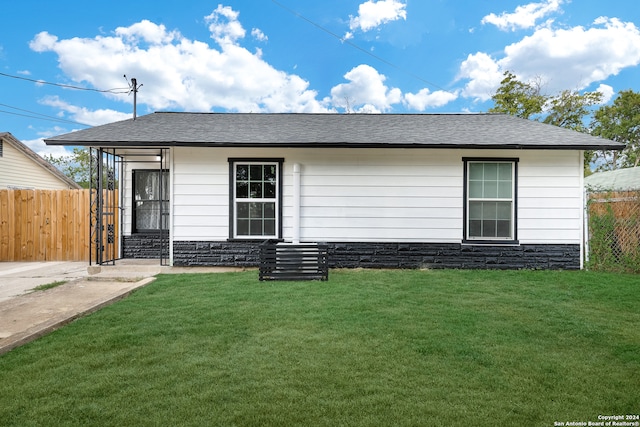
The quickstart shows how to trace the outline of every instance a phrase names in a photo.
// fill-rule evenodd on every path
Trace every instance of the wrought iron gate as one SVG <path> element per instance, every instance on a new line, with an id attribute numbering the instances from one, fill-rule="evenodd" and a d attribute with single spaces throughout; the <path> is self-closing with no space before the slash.
<path id="1" fill-rule="evenodd" d="M 120 253 L 118 233 L 121 222 L 121 204 L 119 200 L 122 196 L 118 189 L 122 173 L 122 158 L 116 155 L 114 150 L 99 148 L 90 148 L 90 192 L 91 196 L 90 223 L 90 266 L 93 261 L 98 265 L 113 263 L 119 258 Z"/>
<path id="2" fill-rule="evenodd" d="M 161 175 L 168 170 L 168 150 L 162 149 L 155 153 L 146 152 L 142 154 L 129 153 L 122 155 L 116 154 L 116 149 L 90 148 L 90 185 L 91 193 L 90 248 L 90 264 L 94 262 L 99 265 L 108 264 L 115 264 L 115 261 L 121 258 L 121 229 L 123 222 L 123 209 L 124 191 L 119 191 L 123 188 L 124 180 L 124 165 L 128 163 L 157 163 Z M 159 236 L 160 241 L 158 257 L 161 265 L 169 265 L 169 201 L 163 199 L 159 204 L 160 225 Z M 165 193 L 162 179 L 159 179 L 159 191 L 161 195 Z M 151 156 L 155 157 L 154 161 L 149 160 Z M 144 157 L 137 161 L 136 157 Z"/>

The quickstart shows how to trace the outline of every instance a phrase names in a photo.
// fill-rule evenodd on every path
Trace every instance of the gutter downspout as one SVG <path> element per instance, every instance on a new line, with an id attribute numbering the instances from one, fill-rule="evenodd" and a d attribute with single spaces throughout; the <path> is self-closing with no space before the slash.
<path id="1" fill-rule="evenodd" d="M 580 217 L 583 226 L 580 229 L 581 250 L 580 257 L 580 270 L 584 270 L 589 260 L 589 228 L 588 223 L 589 219 L 588 210 L 588 195 L 587 190 L 584 186 L 584 151 L 581 149 L 579 158 L 582 174 L 581 172 L 579 180 L 580 184 L 582 200 L 582 211 Z"/>
<path id="2" fill-rule="evenodd" d="M 301 209 L 300 205 L 301 181 L 301 169 L 299 163 L 295 163 L 293 166 L 293 197 L 292 228 L 293 226 L 292 235 L 292 244 L 300 244 L 300 215 Z"/>

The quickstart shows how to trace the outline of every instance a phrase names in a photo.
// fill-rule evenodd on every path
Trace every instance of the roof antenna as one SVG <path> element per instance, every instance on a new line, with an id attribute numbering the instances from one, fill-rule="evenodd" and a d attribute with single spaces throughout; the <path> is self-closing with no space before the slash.
<path id="1" fill-rule="evenodd" d="M 133 105 L 133 119 L 136 120 L 137 114 L 136 112 L 137 108 L 137 93 L 139 89 L 139 88 L 143 86 L 143 84 L 137 85 L 137 79 L 135 78 L 131 78 L 131 84 L 128 85 L 130 89 L 129 93 L 130 95 L 133 91 L 134 96 Z M 126 73 L 124 76 L 125 80 L 127 80 Z"/>

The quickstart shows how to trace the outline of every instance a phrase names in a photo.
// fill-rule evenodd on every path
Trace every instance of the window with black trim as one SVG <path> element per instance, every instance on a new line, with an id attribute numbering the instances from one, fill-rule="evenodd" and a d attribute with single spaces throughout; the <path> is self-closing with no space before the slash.
<path id="1" fill-rule="evenodd" d="M 464 214 L 465 226 L 464 239 L 468 241 L 517 241 L 517 198 L 516 193 L 517 185 L 517 165 L 518 159 L 463 159 L 465 170 L 465 182 L 464 191 L 465 209 Z"/>
<path id="2" fill-rule="evenodd" d="M 229 159 L 231 171 L 230 208 L 230 238 L 279 238 L 281 234 L 281 177 L 282 159 Z"/>
<path id="3" fill-rule="evenodd" d="M 133 174 L 133 228 L 132 232 L 158 232 L 161 230 L 168 230 L 169 206 L 169 175 L 168 170 L 150 170 L 134 169 Z"/>
<path id="4" fill-rule="evenodd" d="M 0 157 L 3 157 L 3 142 L 4 141 L 0 140 Z"/>

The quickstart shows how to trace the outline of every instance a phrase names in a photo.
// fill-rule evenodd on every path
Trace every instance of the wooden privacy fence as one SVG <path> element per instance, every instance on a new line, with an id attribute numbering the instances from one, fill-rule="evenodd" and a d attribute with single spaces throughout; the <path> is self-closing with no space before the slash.
<path id="1" fill-rule="evenodd" d="M 90 190 L 0 190 L 0 261 L 88 261 L 90 241 Z"/>

